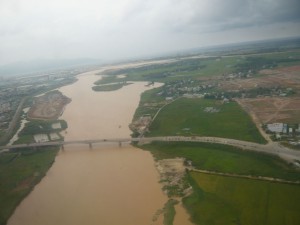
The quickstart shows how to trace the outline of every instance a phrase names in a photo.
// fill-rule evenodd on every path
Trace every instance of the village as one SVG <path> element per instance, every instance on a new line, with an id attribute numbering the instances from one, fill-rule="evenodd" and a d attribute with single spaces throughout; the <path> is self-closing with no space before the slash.
<path id="1" fill-rule="evenodd" d="M 217 77 L 205 79 L 195 79 L 191 78 L 168 82 L 156 93 L 156 97 L 157 101 L 151 102 L 143 102 L 143 107 L 155 113 L 141 115 L 132 122 L 130 126 L 131 129 L 141 135 L 148 131 L 149 126 L 155 118 L 155 114 L 166 105 L 177 99 L 182 97 L 189 98 L 201 98 L 221 100 L 224 104 L 232 101 L 236 101 L 251 115 L 258 118 L 256 122 L 258 126 L 262 126 L 265 132 L 275 141 L 286 143 L 290 146 L 300 147 L 300 125 L 299 121 L 300 105 L 300 100 L 299 96 L 300 86 L 297 76 L 300 67 L 290 67 L 286 69 L 271 70 L 272 67 L 263 66 L 263 70 L 258 72 L 265 76 L 255 76 L 252 70 L 227 74 Z M 209 107 L 204 110 L 212 113 L 219 111 Z"/>
<path id="2" fill-rule="evenodd" d="M 85 66 L 87 67 L 83 67 L 64 69 L 59 69 L 51 71 L 45 72 L 34 72 L 30 74 L 9 77 L 7 76 L 1 76 L 0 80 L 0 141 L 3 136 L 11 136 L 9 135 L 3 135 L 12 132 L 12 129 L 17 126 L 18 117 L 21 112 L 21 109 L 32 104 L 32 97 L 36 96 L 40 94 L 68 84 L 70 84 L 76 81 L 75 75 L 82 73 L 91 69 L 92 68 Z"/>
<path id="3" fill-rule="evenodd" d="M 300 147 L 300 124 L 295 124 L 277 123 L 271 123 L 263 126 L 264 129 L 266 133 L 271 134 L 271 137 L 276 141 L 285 141 L 289 144 L 293 146 L 297 146 Z"/>

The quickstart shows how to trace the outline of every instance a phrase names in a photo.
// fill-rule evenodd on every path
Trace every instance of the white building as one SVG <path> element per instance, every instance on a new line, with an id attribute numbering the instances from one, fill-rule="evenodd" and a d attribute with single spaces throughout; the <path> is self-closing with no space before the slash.
<path id="1" fill-rule="evenodd" d="M 34 139 L 36 143 L 47 142 L 49 141 L 48 135 L 46 134 L 36 134 L 35 136 L 34 134 Z"/>
<path id="2" fill-rule="evenodd" d="M 270 132 L 279 133 L 283 132 L 284 126 L 284 124 L 282 123 L 274 123 L 272 124 L 267 124 L 267 128 Z"/>
<path id="3" fill-rule="evenodd" d="M 55 123 L 54 123 L 51 125 L 52 129 L 61 129 L 62 127 L 61 128 L 61 123 L 59 122 Z"/>

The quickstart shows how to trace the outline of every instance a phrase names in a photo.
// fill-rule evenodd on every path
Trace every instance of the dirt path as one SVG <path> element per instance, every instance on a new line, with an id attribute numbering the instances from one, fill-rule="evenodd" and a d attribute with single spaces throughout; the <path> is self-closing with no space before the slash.
<path id="1" fill-rule="evenodd" d="M 273 142 L 269 135 L 265 133 L 266 132 L 262 129 L 261 124 L 262 124 L 261 122 L 256 115 L 251 109 L 240 102 L 239 99 L 235 99 L 236 102 L 249 114 L 252 119 L 252 120 L 255 124 L 260 133 L 265 139 L 268 143 L 273 143 Z"/>
<path id="2" fill-rule="evenodd" d="M 300 184 L 300 181 L 290 181 L 276 178 L 270 177 L 260 177 L 262 176 L 257 177 L 249 175 L 243 175 L 227 173 L 218 172 L 205 170 L 193 169 L 189 170 L 191 171 L 195 171 L 196 172 L 208 174 L 215 175 L 225 176 L 229 177 L 242 178 L 254 180 L 259 180 L 275 182 L 279 183 L 292 184 Z"/>
<path id="3" fill-rule="evenodd" d="M 276 107 L 277 105 L 277 110 L 272 114 L 266 122 L 267 123 L 268 123 L 273 120 L 273 119 L 278 117 L 278 115 L 282 109 L 283 109 L 288 105 L 290 104 L 290 101 L 288 101 L 284 102 L 285 103 L 278 105 L 277 103 Z"/>

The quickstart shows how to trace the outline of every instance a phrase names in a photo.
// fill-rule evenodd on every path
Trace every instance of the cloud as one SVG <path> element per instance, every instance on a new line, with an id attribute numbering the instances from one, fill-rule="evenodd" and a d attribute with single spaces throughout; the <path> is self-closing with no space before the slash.
<path id="1" fill-rule="evenodd" d="M 0 0 L 0 64 L 5 62 L 44 57 L 45 58 L 57 58 L 94 57 L 111 59 L 115 58 L 132 57 L 179 49 L 237 41 L 244 41 L 263 38 L 274 37 L 299 35 L 300 13 L 300 5 L 299 0 L 174 0 L 42 0 Z M 235 38 L 225 39 L 226 35 Z M 281 29 L 285 29 L 284 34 Z"/>

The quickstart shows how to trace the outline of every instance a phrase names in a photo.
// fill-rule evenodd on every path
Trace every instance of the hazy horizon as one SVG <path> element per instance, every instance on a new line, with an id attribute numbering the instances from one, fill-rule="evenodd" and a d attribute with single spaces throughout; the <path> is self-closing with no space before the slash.
<path id="1" fill-rule="evenodd" d="M 233 0 L 224 1 L 218 0 L 204 0 L 200 1 L 192 0 L 99 0 L 53 0 L 49 1 L 27 0 L 1 0 L 0 6 L 0 65 L 3 65 L 20 61 L 30 61 L 38 59 L 65 59 L 88 58 L 100 59 L 104 61 L 151 56 L 188 49 L 259 40 L 300 36 L 300 3 L 296 0 L 249 0 L 245 1 Z"/>

